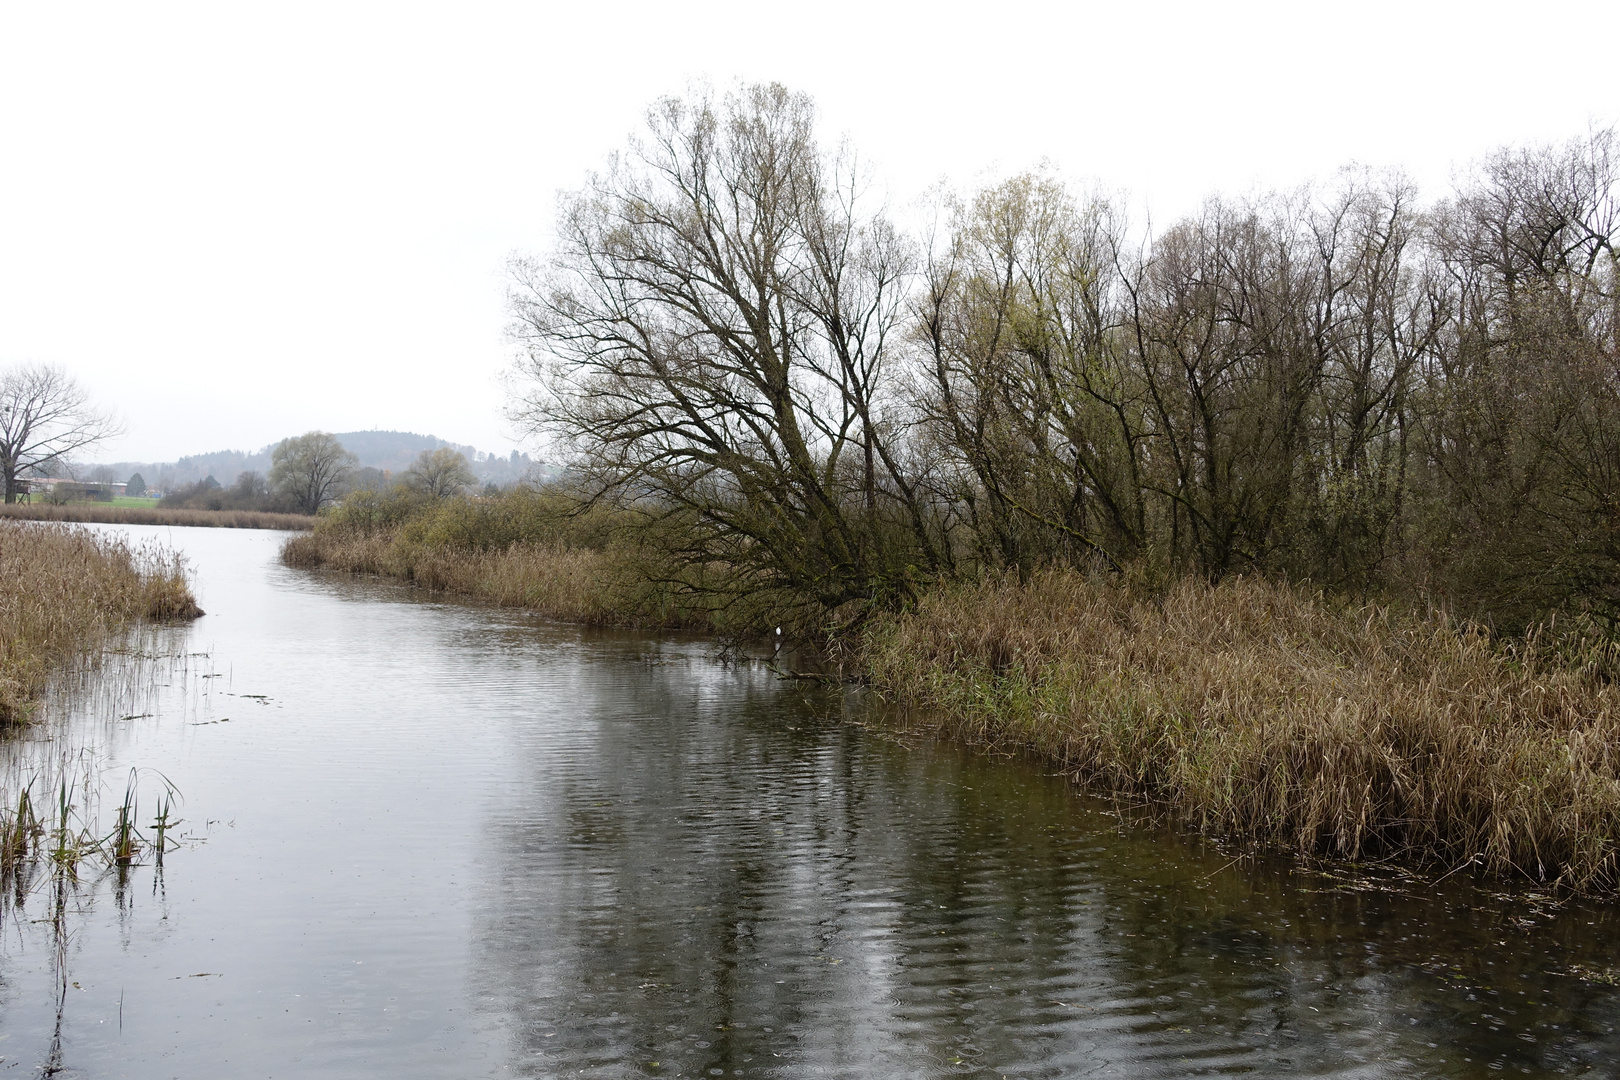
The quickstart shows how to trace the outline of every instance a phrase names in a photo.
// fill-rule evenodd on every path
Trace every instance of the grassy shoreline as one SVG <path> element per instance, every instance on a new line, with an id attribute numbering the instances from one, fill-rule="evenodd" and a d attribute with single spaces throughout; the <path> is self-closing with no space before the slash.
<path id="1" fill-rule="evenodd" d="M 1577 892 L 1612 893 L 1620 888 L 1620 687 L 1612 681 L 1613 647 L 1499 643 L 1474 627 L 1361 604 L 1334 604 L 1311 592 L 1251 579 L 1183 581 L 1161 592 L 1055 569 L 1021 583 L 1005 578 L 938 589 L 908 614 L 885 620 L 869 632 L 860 661 L 870 683 L 904 704 L 925 710 L 950 734 L 980 742 L 1029 747 L 1070 774 L 1088 791 L 1147 803 L 1212 834 L 1263 841 L 1302 854 L 1349 859 L 1375 858 L 1449 869 L 1473 864 L 1493 874 L 1559 881 Z"/>
<path id="2" fill-rule="evenodd" d="M 292 567 L 384 576 L 415 584 L 428 591 L 475 599 L 502 607 L 519 608 L 564 622 L 659 629 L 712 629 L 708 614 L 675 602 L 666 592 L 642 583 L 629 553 L 615 548 L 595 549 L 556 540 L 520 541 L 496 550 L 439 546 L 414 540 L 405 529 L 394 527 L 363 531 L 322 526 L 313 532 L 291 537 L 282 546 L 282 562 Z"/>
<path id="3" fill-rule="evenodd" d="M 159 509 L 155 507 L 136 507 L 89 503 L 59 504 L 22 504 L 0 505 L 0 517 L 19 520 L 137 525 L 240 528 L 296 531 L 313 529 L 316 519 L 307 515 L 226 510 Z"/>
<path id="4" fill-rule="evenodd" d="M 47 524 L 26 527 L 0 520 L 0 723 L 24 720 L 53 675 L 76 664 L 94 664 L 111 636 L 137 622 L 186 620 L 200 615 L 183 565 L 175 554 L 152 547 L 134 548 L 120 538 L 97 535 L 69 525 Z"/>
<path id="5" fill-rule="evenodd" d="M 937 587 L 907 614 L 880 617 L 844 649 L 844 669 L 956 739 L 1034 750 L 1095 794 L 1128 798 L 1215 835 L 1259 841 L 1302 854 L 1444 867 L 1476 866 L 1494 874 L 1560 881 L 1574 891 L 1611 894 L 1620 889 L 1620 696 L 1613 647 L 1504 644 L 1472 627 L 1363 604 L 1336 604 L 1311 591 L 1237 578 L 1216 586 L 1192 579 L 1158 590 L 1069 570 L 1049 570 L 1020 583 L 1010 577 Z M 705 619 L 652 604 L 629 553 L 534 541 L 486 550 L 432 543 L 397 526 L 364 531 L 324 524 L 313 533 L 289 538 L 282 555 L 289 565 L 388 575 L 430 589 L 583 623 L 714 629 Z"/>

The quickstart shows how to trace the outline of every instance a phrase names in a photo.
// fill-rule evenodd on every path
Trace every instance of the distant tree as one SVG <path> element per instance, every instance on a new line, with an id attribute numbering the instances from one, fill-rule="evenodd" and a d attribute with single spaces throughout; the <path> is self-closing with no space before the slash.
<path id="1" fill-rule="evenodd" d="M 356 469 L 349 478 L 348 486 L 350 491 L 384 491 L 389 487 L 391 475 L 387 470 L 367 466 Z"/>
<path id="2" fill-rule="evenodd" d="M 269 494 L 269 485 L 265 477 L 254 469 L 239 473 L 231 489 L 232 498 L 240 502 L 245 502 L 262 499 Z"/>
<path id="3" fill-rule="evenodd" d="M 272 493 L 265 476 L 254 470 L 246 470 L 238 473 L 230 488 L 221 487 L 211 475 L 201 480 L 171 488 L 158 505 L 166 509 L 223 510 L 265 512 L 288 512 L 297 506 L 288 495 Z"/>
<path id="4" fill-rule="evenodd" d="M 81 485 L 71 482 L 59 482 L 48 488 L 44 493 L 44 501 L 49 504 L 56 505 L 61 505 L 84 500 L 84 490 Z"/>
<path id="5" fill-rule="evenodd" d="M 45 471 L 68 455 L 79 452 L 118 434 L 121 428 L 111 415 L 93 406 L 86 391 L 60 367 L 37 365 L 20 365 L 0 370 L 0 477 L 4 484 L 4 503 L 15 503 L 19 476 L 26 470 Z"/>
<path id="6" fill-rule="evenodd" d="M 423 451 L 405 474 L 404 483 L 413 490 L 437 498 L 444 498 L 461 493 L 477 481 L 464 455 L 449 447 L 441 447 L 431 451 Z"/>
<path id="7" fill-rule="evenodd" d="M 302 512 L 313 514 L 334 501 L 342 493 L 346 481 L 357 464 L 357 459 L 332 434 L 312 430 L 304 435 L 282 440 L 273 451 L 269 484 L 277 493 L 287 496 Z"/>
<path id="8" fill-rule="evenodd" d="M 161 509 L 183 509 L 220 510 L 225 508 L 225 494 L 214 478 L 210 476 L 201 480 L 171 488 L 158 504 Z"/>
<path id="9" fill-rule="evenodd" d="M 109 465 L 99 465 L 91 468 L 86 479 L 82 484 L 84 499 L 100 501 L 110 501 L 114 495 L 112 486 L 116 481 L 116 473 Z"/>
<path id="10" fill-rule="evenodd" d="M 147 485 L 140 473 L 136 472 L 129 479 L 126 486 L 126 495 L 133 497 L 142 497 L 146 495 Z"/>

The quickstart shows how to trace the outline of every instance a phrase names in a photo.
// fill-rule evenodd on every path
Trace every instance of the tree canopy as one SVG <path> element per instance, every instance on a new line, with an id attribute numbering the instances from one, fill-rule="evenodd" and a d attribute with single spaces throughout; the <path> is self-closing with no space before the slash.
<path id="1" fill-rule="evenodd" d="M 526 349 L 524 392 L 512 411 L 525 426 L 553 436 L 587 497 L 627 511 L 673 580 L 832 626 L 851 625 L 876 606 L 904 605 L 932 577 L 1067 562 L 1156 575 L 1263 573 L 1349 590 L 1420 594 L 1509 628 L 1568 610 L 1620 634 L 1620 211 L 1615 132 L 1602 130 L 1563 146 L 1504 150 L 1483 161 L 1448 197 L 1427 202 L 1399 175 L 1356 170 L 1296 191 L 1215 200 L 1157 232 L 1133 227 L 1110 201 L 1037 171 L 944 199 L 934 224 L 908 236 L 881 212 L 851 151 L 819 144 L 808 98 L 768 84 L 657 102 L 642 135 L 562 205 L 555 251 L 513 263 L 514 336 Z"/>
<path id="2" fill-rule="evenodd" d="M 348 451 L 328 432 L 312 431 L 303 435 L 282 440 L 273 451 L 269 485 L 276 493 L 287 496 L 302 513 L 315 514 L 338 498 L 350 473 L 357 464 L 357 457 Z"/>
<path id="3" fill-rule="evenodd" d="M 440 447 L 432 450 L 424 450 L 406 472 L 403 481 L 408 488 L 435 498 L 446 498 L 463 492 L 477 481 L 464 455 L 450 447 Z"/>

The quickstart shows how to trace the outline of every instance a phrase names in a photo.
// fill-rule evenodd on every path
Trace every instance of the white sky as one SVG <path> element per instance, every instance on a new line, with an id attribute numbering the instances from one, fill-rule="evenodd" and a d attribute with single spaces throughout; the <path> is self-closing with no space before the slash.
<path id="1" fill-rule="evenodd" d="M 505 453 L 515 435 L 502 420 L 506 257 L 546 250 L 557 189 L 574 187 L 636 128 L 647 103 L 692 81 L 779 80 L 818 99 L 826 139 L 847 134 L 902 202 L 945 176 L 960 184 L 1049 160 L 1070 177 L 1132 192 L 1162 224 L 1213 192 L 1293 185 L 1349 162 L 1401 166 L 1434 193 L 1456 168 L 1501 143 L 1559 140 L 1620 120 L 1620 3 L 1012 3 L 936 3 L 304 4 L 42 3 L 0 0 L 0 365 L 33 359 L 63 365 L 124 416 L 128 433 L 99 457 L 153 461 L 222 448 L 250 449 L 308 429 L 405 428 Z"/>

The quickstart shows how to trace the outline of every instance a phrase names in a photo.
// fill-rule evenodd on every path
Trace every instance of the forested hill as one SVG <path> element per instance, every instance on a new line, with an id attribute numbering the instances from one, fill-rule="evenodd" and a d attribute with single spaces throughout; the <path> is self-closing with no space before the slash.
<path id="1" fill-rule="evenodd" d="M 385 430 L 369 430 L 333 433 L 339 442 L 358 457 L 360 466 L 396 472 L 405 470 L 422 451 L 449 445 L 464 455 L 479 479 L 506 482 L 521 477 L 534 464 L 526 454 L 506 456 L 482 455 L 471 445 L 455 444 L 434 435 Z M 274 442 L 255 451 L 225 450 L 184 456 L 173 462 L 115 462 L 109 466 L 118 480 L 140 471 L 150 484 L 167 488 L 211 477 L 228 486 L 241 472 L 252 471 L 269 474 Z"/>
<path id="2" fill-rule="evenodd" d="M 333 433 L 339 442 L 358 457 L 361 466 L 394 471 L 401 471 L 409 466 L 423 450 L 432 450 L 442 446 L 449 446 L 462 453 L 471 463 L 478 456 L 474 446 L 454 444 L 433 435 L 421 435 L 408 432 L 372 430 L 364 431 Z"/>

